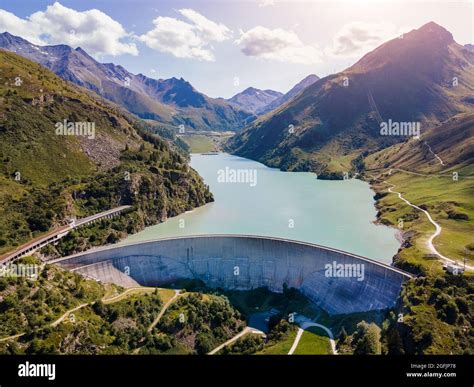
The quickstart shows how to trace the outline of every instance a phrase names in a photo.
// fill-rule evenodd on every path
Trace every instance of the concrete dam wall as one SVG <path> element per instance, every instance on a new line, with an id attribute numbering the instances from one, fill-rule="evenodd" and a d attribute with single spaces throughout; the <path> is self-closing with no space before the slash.
<path id="1" fill-rule="evenodd" d="M 203 280 L 209 287 L 244 290 L 266 287 L 275 292 L 281 292 L 284 284 L 298 289 L 316 304 L 331 314 L 349 313 L 382 309 L 393 306 L 400 292 L 402 283 L 411 276 L 407 273 L 384 264 L 363 257 L 313 244 L 274 238 L 237 235 L 208 235 L 170 238 L 98 249 L 52 261 L 67 269 L 77 271 L 103 282 L 113 282 L 125 286 L 132 286 L 138 284 L 145 286 L 164 286 L 177 280 L 185 278 Z"/>

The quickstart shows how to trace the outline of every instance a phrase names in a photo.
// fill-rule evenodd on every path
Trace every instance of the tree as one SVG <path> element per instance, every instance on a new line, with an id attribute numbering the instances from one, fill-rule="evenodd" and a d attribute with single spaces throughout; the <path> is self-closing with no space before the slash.
<path id="1" fill-rule="evenodd" d="M 395 327 L 391 327 L 387 332 L 387 340 L 388 354 L 391 355 L 404 355 L 405 353 L 403 342 L 400 335 L 399 331 Z"/>
<path id="2" fill-rule="evenodd" d="M 346 340 L 348 335 L 347 334 L 346 330 L 345 330 L 344 326 L 343 326 L 340 331 L 338 339 L 339 343 L 341 344 L 345 343 Z"/>
<path id="3" fill-rule="evenodd" d="M 195 344 L 195 348 L 198 354 L 206 354 L 210 352 L 213 348 L 212 344 L 211 339 L 208 334 L 202 333 L 201 333 L 197 335 Z"/>
<path id="4" fill-rule="evenodd" d="M 373 323 L 367 324 L 364 320 L 357 325 L 357 331 L 355 337 L 355 347 L 354 354 L 370 355 L 371 354 L 381 354 L 380 341 L 380 329 Z"/>
<path id="5" fill-rule="evenodd" d="M 459 311 L 458 307 L 454 301 L 449 301 L 448 303 L 443 306 L 443 309 L 445 317 L 446 322 L 450 324 L 454 324 L 457 320 L 459 312 Z"/>
<path id="6" fill-rule="evenodd" d="M 46 298 L 46 293 L 44 289 L 40 288 L 34 295 L 33 299 L 35 299 L 41 302 L 44 302 Z"/>
<path id="7" fill-rule="evenodd" d="M 172 343 L 169 337 L 162 334 L 158 335 L 155 335 L 153 339 L 153 346 L 157 348 L 158 350 L 162 351 L 166 351 L 172 348 Z"/>
<path id="8" fill-rule="evenodd" d="M 43 232 L 48 231 L 51 226 L 51 220 L 43 213 L 36 212 L 30 216 L 27 220 L 29 225 L 30 230 L 35 231 L 41 231 Z"/>
<path id="9" fill-rule="evenodd" d="M 119 234 L 118 236 L 116 232 L 112 231 L 107 238 L 106 241 L 109 244 L 113 244 L 117 243 L 120 239 Z"/>
<path id="10" fill-rule="evenodd" d="M 0 278 L 0 291 L 1 291 L 5 290 L 8 286 L 8 281 L 4 278 Z"/>
<path id="11" fill-rule="evenodd" d="M 106 307 L 102 300 L 99 299 L 99 300 L 94 303 L 92 307 L 94 311 L 98 316 L 105 317 L 107 312 Z"/>
<path id="12" fill-rule="evenodd" d="M 5 299 L 1 302 L 0 303 L 0 311 L 5 311 L 9 309 L 16 309 L 18 306 L 18 298 L 16 294 L 12 294 L 8 296 L 4 298 Z"/>

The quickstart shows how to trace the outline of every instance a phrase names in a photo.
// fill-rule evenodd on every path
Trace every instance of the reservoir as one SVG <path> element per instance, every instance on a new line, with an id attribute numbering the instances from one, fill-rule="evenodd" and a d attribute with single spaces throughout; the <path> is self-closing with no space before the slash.
<path id="1" fill-rule="evenodd" d="M 283 172 L 248 159 L 222 153 L 213 155 L 192 154 L 191 165 L 203 178 L 213 194 L 215 201 L 192 211 L 170 219 L 158 225 L 149 227 L 138 233 L 130 236 L 120 244 L 126 244 L 167 237 L 206 234 L 239 234 L 269 236 L 314 243 L 360 255 L 382 262 L 390 264 L 400 245 L 396 238 L 396 229 L 374 224 L 376 213 L 373 197 L 374 193 L 366 182 L 354 179 L 342 181 L 331 181 L 317 180 L 315 174 L 304 172 Z"/>

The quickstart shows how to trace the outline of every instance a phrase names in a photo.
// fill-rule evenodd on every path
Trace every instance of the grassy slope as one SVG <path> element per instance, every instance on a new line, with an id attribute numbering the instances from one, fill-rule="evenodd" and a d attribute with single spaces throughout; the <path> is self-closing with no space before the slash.
<path id="1" fill-rule="evenodd" d="M 429 130 L 422 130 L 422 136 L 421 140 L 412 139 L 375 153 L 366 158 L 366 162 L 373 168 L 400 168 L 405 170 L 428 174 L 440 173 L 449 174 L 456 172 L 463 175 L 474 175 L 474 113 L 470 112 L 469 114 L 459 114 L 440 125 Z M 429 151 L 430 147 L 443 161 L 444 165 Z"/>
<path id="2" fill-rule="evenodd" d="M 80 275 L 62 270 L 53 266 L 46 266 L 37 280 L 27 279 L 23 277 L 13 278 L 1 278 L 0 303 L 0 338 L 45 327 L 67 311 L 81 304 L 95 301 L 103 297 L 108 289 L 94 281 L 86 280 Z M 30 258 L 24 258 L 21 262 L 38 264 L 39 262 Z"/>
<path id="3" fill-rule="evenodd" d="M 53 353 L 68 354 L 113 354 L 130 353 L 137 345 L 150 323 L 159 311 L 162 304 L 159 294 L 146 294 L 132 295 L 120 301 L 106 305 L 104 314 L 92 306 L 88 306 L 74 312 L 74 320 L 66 319 L 52 331 L 47 331 L 42 334 L 38 334 L 35 339 L 40 342 L 41 346 L 50 349 Z"/>
<path id="4" fill-rule="evenodd" d="M 292 325 L 290 331 L 279 340 L 277 341 L 271 341 L 265 344 L 264 348 L 261 351 L 257 352 L 257 355 L 287 355 L 296 337 L 297 331 L 297 327 L 294 325 Z"/>
<path id="5" fill-rule="evenodd" d="M 114 145 L 123 147 L 127 142 L 131 146 L 136 145 L 140 140 L 130 121 L 113 107 L 95 99 L 89 94 L 59 78 L 39 65 L 14 54 L 0 50 L 0 69 L 4 78 L 8 80 L 0 86 L 0 95 L 3 102 L 0 107 L 3 118 L 0 122 L 1 126 L 2 145 L 1 152 L 8 160 L 3 167 L 9 174 L 20 170 L 23 179 L 27 179 L 39 185 L 46 185 L 69 176 L 86 176 L 97 168 L 98 160 L 85 154 L 86 148 L 92 152 L 93 143 L 89 142 L 89 147 L 83 144 L 81 138 L 74 136 L 56 136 L 54 124 L 63 120 L 95 122 L 96 128 L 96 139 L 111 152 Z M 116 152 L 107 160 L 115 164 L 120 152 Z M 18 76 L 22 83 L 16 87 L 15 80 Z M 39 102 L 42 97 L 45 102 Z"/>
<path id="6" fill-rule="evenodd" d="M 294 353 L 296 355 L 319 355 L 332 354 L 329 338 L 324 330 L 317 327 L 310 327 L 305 330 L 296 349 Z"/>
<path id="7" fill-rule="evenodd" d="M 404 343 L 405 353 L 424 354 L 471 354 L 474 347 L 474 336 L 472 332 L 472 323 L 474 316 L 473 300 L 474 277 L 438 276 L 421 278 L 411 281 L 404 287 L 398 306 L 398 310 L 403 313 L 403 323 L 396 323 L 394 318 L 390 323 L 390 327 L 396 327 Z M 385 335 L 386 339 L 390 344 L 389 335 Z"/>
<path id="8" fill-rule="evenodd" d="M 444 230 L 434 241 L 434 245 L 443 255 L 462 262 L 465 257 L 470 263 L 474 262 L 473 242 L 474 228 L 474 168 L 472 154 L 468 147 L 474 138 L 474 114 L 458 116 L 444 124 L 424 134 L 421 141 L 412 140 L 403 144 L 399 144 L 369 156 L 365 160 L 367 177 L 383 174 L 377 181 L 373 181 L 373 188 L 378 192 L 387 192 L 389 185 L 382 181 L 395 185 L 394 190 L 402 193 L 405 198 L 415 205 L 424 207 Z M 425 256 L 429 253 L 426 244 L 428 239 L 436 230 L 423 213 L 407 205 L 394 194 L 389 194 L 379 199 L 377 205 L 380 210 L 380 222 L 397 227 L 399 219 L 403 219 L 403 230 L 412 245 L 405 248 L 399 254 L 402 259 L 426 266 L 429 270 L 435 264 L 439 269 L 439 264 Z M 430 144 L 432 149 L 444 161 L 444 166 L 428 151 L 425 142 Z M 452 172 L 457 172 L 459 177 L 457 181 L 452 178 Z M 443 142 L 440 138 L 440 133 L 445 133 Z M 394 167 L 390 176 L 387 172 Z"/>
<path id="9" fill-rule="evenodd" d="M 401 192 L 403 196 L 413 204 L 426 207 L 433 218 L 443 229 L 442 233 L 435 239 L 434 244 L 440 253 L 450 258 L 457 260 L 461 263 L 465 257 L 471 265 L 474 261 L 474 252 L 467 247 L 473 243 L 474 227 L 474 180 L 466 179 L 455 182 L 450 177 L 420 177 L 398 172 L 386 180 L 396 186 L 394 190 Z M 389 210 L 382 210 L 381 220 L 385 223 L 389 222 L 394 225 L 398 225 L 398 219 L 404 219 L 403 230 L 413 230 L 417 237 L 411 238 L 415 244 L 409 249 L 402 250 L 401 255 L 426 262 L 430 267 L 431 261 L 426 259 L 425 255 L 429 253 L 427 246 L 427 240 L 434 233 L 435 229 L 424 214 L 401 201 L 396 194 L 390 194 L 380 200 L 378 205 Z M 449 218 L 449 214 L 454 212 L 467 215 L 469 220 L 460 220 Z"/>
<path id="10" fill-rule="evenodd" d="M 472 291 L 474 277 L 470 272 L 459 278 L 442 272 L 442 263 L 436 257 L 426 256 L 429 252 L 426 245 L 427 239 L 436 231 L 423 213 L 407 205 L 394 194 L 383 196 L 389 186 L 383 180 L 395 185 L 394 189 L 415 205 L 423 206 L 443 229 L 441 235 L 434 240 L 435 247 L 444 255 L 462 263 L 465 257 L 471 265 L 474 260 L 473 248 L 474 222 L 474 179 L 463 178 L 473 172 L 472 158 L 469 146 L 473 139 L 472 132 L 474 125 L 472 114 L 454 118 L 442 126 L 425 133 L 422 137 L 444 161 L 444 166 L 434 157 L 420 141 L 411 141 L 394 146 L 365 158 L 366 176 L 384 174 L 379 179 L 372 181 L 373 187 L 382 196 L 377 202 L 381 222 L 395 227 L 403 219 L 402 231 L 406 240 L 396 259 L 396 265 L 424 276 L 420 279 L 409 281 L 405 286 L 396 309 L 404 315 L 404 323 L 398 323 L 395 315 L 384 322 L 390 327 L 385 329 L 384 338 L 387 344 L 386 351 L 398 353 L 402 341 L 405 353 L 429 353 L 433 354 L 464 353 L 472 348 L 472 314 L 474 302 Z M 454 182 L 451 175 L 453 171 L 459 172 L 459 180 Z M 442 142 L 439 135 L 443 132 L 447 134 Z M 388 175 L 389 168 L 398 168 L 404 171 L 394 170 Z M 409 172 L 427 174 L 422 177 Z M 464 219 L 456 219 L 461 214 Z M 448 176 L 435 176 L 439 174 Z"/>

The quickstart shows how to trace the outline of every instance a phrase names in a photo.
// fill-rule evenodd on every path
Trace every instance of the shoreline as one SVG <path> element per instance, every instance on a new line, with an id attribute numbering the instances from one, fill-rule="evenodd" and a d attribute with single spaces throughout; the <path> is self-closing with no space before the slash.
<path id="1" fill-rule="evenodd" d="M 381 221 L 381 213 L 380 209 L 383 207 L 380 203 L 380 199 L 376 199 L 374 194 L 374 206 L 377 211 L 376 217 L 375 224 L 385 226 L 396 230 L 395 238 L 400 244 L 398 251 L 392 256 L 392 261 L 391 265 L 395 266 L 396 258 L 400 252 L 400 251 L 404 249 L 404 245 L 406 241 L 405 232 L 399 228 L 395 225 L 391 224 L 386 224 Z M 364 176 L 361 180 L 367 183 L 372 191 L 376 194 L 381 194 L 385 192 L 384 190 L 377 190 L 376 185 L 370 182 L 372 180 L 368 176 Z"/>

